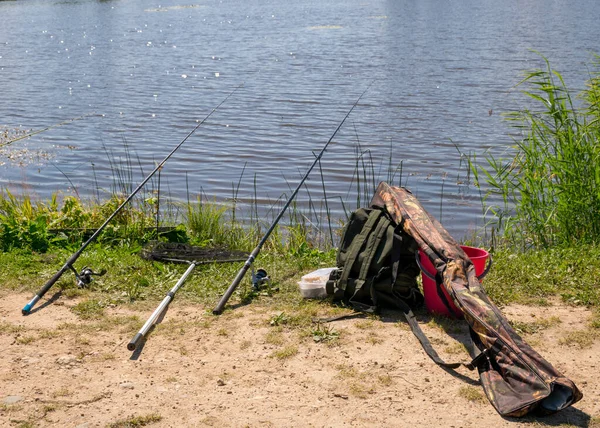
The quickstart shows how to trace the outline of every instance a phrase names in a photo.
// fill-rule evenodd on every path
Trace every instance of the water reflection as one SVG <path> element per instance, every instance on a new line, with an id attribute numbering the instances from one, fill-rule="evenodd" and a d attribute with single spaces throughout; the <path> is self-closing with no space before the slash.
<path id="1" fill-rule="evenodd" d="M 345 210 L 365 201 L 375 181 L 390 178 L 409 186 L 429 209 L 455 234 L 466 234 L 481 221 L 480 195 L 469 187 L 458 148 L 464 153 L 503 152 L 513 141 L 500 113 L 522 106 L 523 100 L 513 88 L 522 71 L 541 63 L 530 47 L 549 55 L 552 63 L 579 86 L 587 76 L 582 66 L 591 50 L 597 50 L 600 30 L 592 17 L 600 6 L 591 0 L 584 0 L 568 8 L 536 4 L 517 2 L 359 1 L 272 1 L 182 3 L 171 0 L 141 3 L 114 1 L 44 2 L 0 2 L 3 25 L 0 29 L 0 74 L 3 102 L 0 106 L 0 125 L 33 131 L 92 111 L 100 114 L 34 136 L 0 152 L 0 186 L 45 197 L 58 190 L 66 192 L 70 184 L 54 165 L 66 173 L 83 197 L 112 189 L 114 169 L 110 159 L 123 160 L 123 167 L 131 169 L 131 180 L 138 181 L 233 88 L 243 82 L 245 86 L 199 129 L 198 133 L 164 168 L 162 179 L 168 193 L 179 200 L 201 193 L 221 201 L 233 198 L 232 189 L 240 182 L 237 197 L 243 201 L 261 200 L 265 211 L 297 182 L 356 98 L 371 81 L 376 81 L 322 159 L 322 175 L 314 175 L 299 196 L 299 206 L 312 211 L 324 204 L 322 181 L 327 184 L 327 198 L 334 216 L 343 217 Z M 22 153 L 40 154 L 17 162 Z M 127 167 L 126 156 L 133 156 L 132 166 Z"/>

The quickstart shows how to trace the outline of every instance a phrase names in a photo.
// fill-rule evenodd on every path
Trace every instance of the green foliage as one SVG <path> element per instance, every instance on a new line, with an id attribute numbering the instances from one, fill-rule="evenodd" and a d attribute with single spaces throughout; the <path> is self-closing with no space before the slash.
<path id="1" fill-rule="evenodd" d="M 33 219 L 10 217 L 0 216 L 0 244 L 0 248 L 5 251 L 15 248 L 26 248 L 40 252 L 45 252 L 50 245 L 50 239 L 47 232 L 47 225 L 45 215 L 40 215 Z"/>
<path id="2" fill-rule="evenodd" d="M 37 251 L 46 251 L 51 243 L 47 233 L 47 209 L 43 204 L 34 205 L 29 197 L 24 197 L 21 201 L 7 190 L 6 193 L 0 193 L 0 250 L 6 251 L 15 248 L 25 248 Z"/>
<path id="3" fill-rule="evenodd" d="M 493 253 L 494 265 L 490 272 L 483 282 L 486 292 L 496 304 L 505 304 L 513 302 L 543 304 L 545 300 L 558 294 L 565 302 L 578 305 L 600 306 L 600 290 L 597 285 L 597 279 L 600 274 L 600 247 L 589 245 L 569 248 L 556 248 L 532 250 L 518 253 L 507 249 L 497 250 Z"/>
<path id="4" fill-rule="evenodd" d="M 233 220 L 227 221 L 226 214 L 228 210 L 227 207 L 218 205 L 216 202 L 210 202 L 200 199 L 195 203 L 191 203 L 187 205 L 187 228 L 194 242 L 202 246 L 223 246 L 232 249 L 245 249 L 251 246 L 252 240 L 250 235 L 237 223 Z"/>
<path id="5" fill-rule="evenodd" d="M 576 107 L 571 95 L 560 73 L 552 69 L 545 57 L 546 68 L 529 72 L 521 83 L 528 87 L 522 92 L 540 106 L 539 110 L 522 110 L 511 113 L 506 117 L 523 136 L 516 144 L 514 155 L 508 158 L 487 156 L 487 167 L 472 167 L 476 177 L 482 172 L 489 187 L 486 197 L 495 194 L 503 201 L 503 205 L 490 205 L 489 210 L 495 214 L 498 228 L 502 230 L 507 243 L 525 248 L 598 242 L 600 238 L 600 112 L 599 104 L 600 82 L 597 72 L 592 75 L 587 88 L 580 96 L 583 105 Z"/>
<path id="6" fill-rule="evenodd" d="M 15 248 L 22 248 L 44 253 L 52 247 L 78 246 L 103 224 L 106 219 L 120 206 L 124 199 L 114 196 L 104 203 L 87 205 L 71 195 L 64 198 L 61 206 L 55 193 L 48 202 L 32 202 L 30 196 L 15 197 L 9 190 L 0 191 L 0 250 L 5 251 Z M 137 206 L 126 205 L 107 226 L 98 238 L 99 242 L 116 245 L 129 245 L 146 242 L 156 236 L 151 208 L 143 203 Z M 183 239 L 181 228 L 175 235 L 175 239 Z"/>
<path id="7" fill-rule="evenodd" d="M 311 335 L 314 341 L 318 343 L 326 342 L 330 342 L 339 339 L 339 333 L 330 325 L 325 325 L 318 323 L 316 327 L 311 330 Z"/>
<path id="8" fill-rule="evenodd" d="M 281 312 L 277 314 L 272 316 L 270 322 L 268 323 L 272 326 L 278 326 L 283 325 L 288 323 L 289 319 L 289 317 L 284 313 L 286 312 Z"/>

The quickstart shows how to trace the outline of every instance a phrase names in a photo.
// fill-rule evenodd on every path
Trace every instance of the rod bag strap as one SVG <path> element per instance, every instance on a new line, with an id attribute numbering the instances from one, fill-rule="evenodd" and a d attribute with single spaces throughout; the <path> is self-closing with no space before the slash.
<path id="1" fill-rule="evenodd" d="M 400 299 L 397 299 L 396 303 L 402 311 L 413 333 L 418 339 L 428 356 L 439 366 L 451 369 L 455 369 L 463 366 L 470 370 L 474 370 L 475 369 L 486 360 L 487 350 L 479 354 L 469 363 L 455 362 L 457 363 L 447 363 L 440 358 L 433 346 L 422 330 L 414 314 L 408 305 Z"/>

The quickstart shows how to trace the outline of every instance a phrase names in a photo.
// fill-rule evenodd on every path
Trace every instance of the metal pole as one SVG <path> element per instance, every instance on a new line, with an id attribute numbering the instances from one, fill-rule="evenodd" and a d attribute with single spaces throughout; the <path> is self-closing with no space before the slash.
<path id="1" fill-rule="evenodd" d="M 169 291 L 164 299 L 148 319 L 140 330 L 131 340 L 127 346 L 127 350 L 134 351 L 153 325 L 174 297 L 175 294 L 192 272 L 196 266 L 196 262 L 192 262 L 186 271 L 171 290 Z"/>
<path id="2" fill-rule="evenodd" d="M 223 104 L 244 84 L 242 83 L 231 92 L 200 122 L 186 136 L 156 167 L 138 186 L 126 199 L 105 221 L 83 245 L 67 261 L 63 266 L 38 292 L 22 309 L 22 315 L 28 315 L 31 311 L 33 307 L 40 299 L 58 280 L 68 269 L 74 269 L 73 264 L 83 252 L 88 245 L 93 242 L 109 223 L 135 195 L 168 160 L 207 119 Z"/>
<path id="3" fill-rule="evenodd" d="M 223 312 L 225 305 L 233 293 L 256 258 L 259 254 L 262 247 L 293 200 L 310 173 L 321 158 L 329 145 L 348 117 L 363 96 L 374 82 L 372 82 L 358 98 L 341 122 L 333 134 L 324 146 L 284 206 L 259 243 L 250 255 L 244 265 L 240 270 L 229 287 L 226 291 L 213 311 L 213 314 L 219 315 Z"/>

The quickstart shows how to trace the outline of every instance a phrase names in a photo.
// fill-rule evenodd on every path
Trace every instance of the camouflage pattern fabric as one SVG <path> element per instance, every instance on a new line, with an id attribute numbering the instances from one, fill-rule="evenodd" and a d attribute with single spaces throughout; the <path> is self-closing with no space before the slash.
<path id="1" fill-rule="evenodd" d="M 429 258 L 442 278 L 442 284 L 469 324 L 474 347 L 472 357 L 481 356 L 483 363 L 477 365 L 482 386 L 490 402 L 501 416 L 521 417 L 531 412 L 549 414 L 563 409 L 582 399 L 582 394 L 573 382 L 561 374 L 518 335 L 498 309 L 488 298 L 477 279 L 472 262 L 457 243 L 436 219 L 426 212 L 417 199 L 405 188 L 393 187 L 382 181 L 370 203 L 374 206 L 384 207 L 395 221 L 411 236 L 415 239 L 419 247 Z"/>

